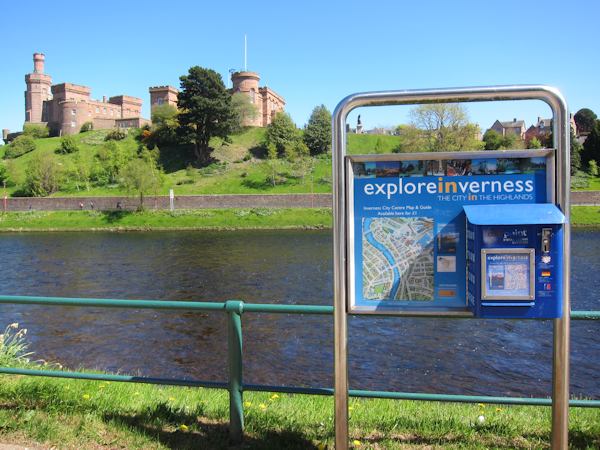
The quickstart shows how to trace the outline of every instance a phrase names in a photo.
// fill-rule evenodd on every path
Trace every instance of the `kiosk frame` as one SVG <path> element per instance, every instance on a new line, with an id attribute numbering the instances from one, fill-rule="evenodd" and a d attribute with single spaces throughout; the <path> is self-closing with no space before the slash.
<path id="1" fill-rule="evenodd" d="M 332 167 L 333 171 L 334 315 L 335 414 L 335 447 L 340 450 L 348 448 L 348 382 L 347 345 L 348 285 L 350 276 L 348 268 L 347 250 L 347 211 L 350 194 L 346 177 L 346 121 L 349 113 L 356 108 L 368 106 L 411 105 L 439 103 L 526 100 L 541 100 L 550 106 L 553 116 L 553 146 L 556 150 L 554 202 L 562 211 L 565 217 L 564 233 L 563 292 L 563 318 L 553 320 L 552 424 L 552 449 L 568 449 L 570 297 L 570 227 L 569 223 L 570 209 L 570 134 L 567 104 L 561 93 L 555 88 L 542 85 L 509 85 L 498 86 L 416 90 L 382 91 L 360 93 L 349 95 L 338 104 L 333 114 Z M 417 311 L 403 316 L 456 317 L 456 313 L 437 312 L 433 314 L 424 314 Z"/>

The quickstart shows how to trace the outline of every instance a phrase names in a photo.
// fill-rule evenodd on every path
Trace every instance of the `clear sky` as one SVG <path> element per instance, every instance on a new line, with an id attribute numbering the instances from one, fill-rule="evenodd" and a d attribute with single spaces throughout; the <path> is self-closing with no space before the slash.
<path id="1" fill-rule="evenodd" d="M 219 71 L 229 87 L 229 69 L 244 69 L 244 33 L 248 38 L 248 70 L 259 72 L 262 85 L 267 85 L 286 98 L 286 108 L 298 126 L 305 125 L 312 109 L 323 102 L 331 111 L 345 95 L 363 91 L 484 85 L 536 83 L 554 85 L 564 93 L 572 113 L 585 106 L 600 114 L 600 59 L 598 54 L 600 2 L 593 0 L 569 1 L 442 1 L 425 0 L 415 1 L 246 1 L 124 1 L 104 0 L 100 2 L 64 1 L 43 2 L 32 0 L 25 2 L 4 2 L 0 11 L 2 34 L 0 41 L 0 128 L 21 130 L 24 118 L 24 75 L 32 70 L 32 53 L 43 52 L 46 56 L 46 72 L 52 76 L 54 83 L 69 82 L 91 86 L 94 99 L 126 93 L 144 99 L 144 116 L 149 117 L 149 86 L 168 84 L 179 86 L 178 77 L 195 64 Z M 496 120 L 524 119 L 528 127 L 540 116 L 549 117 L 549 109 L 540 102 L 496 102 L 492 104 L 467 105 L 471 118 L 485 130 Z M 408 122 L 407 107 L 390 108 L 368 108 L 360 111 L 365 129 Z M 356 114 L 349 119 L 354 126 Z"/>

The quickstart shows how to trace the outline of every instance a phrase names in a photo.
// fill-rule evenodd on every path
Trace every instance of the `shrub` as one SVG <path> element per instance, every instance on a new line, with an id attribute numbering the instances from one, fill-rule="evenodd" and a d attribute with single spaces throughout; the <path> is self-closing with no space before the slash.
<path id="1" fill-rule="evenodd" d="M 83 124 L 80 130 L 80 133 L 83 133 L 94 130 L 93 129 L 93 123 L 88 121 Z"/>
<path id="2" fill-rule="evenodd" d="M 594 160 L 590 160 L 588 163 L 588 172 L 590 176 L 597 177 L 599 174 L 599 170 L 597 162 Z"/>
<path id="3" fill-rule="evenodd" d="M 33 138 L 45 138 L 49 136 L 49 130 L 47 126 L 42 124 L 25 124 L 23 130 L 23 134 L 27 136 L 31 136 Z"/>
<path id="4" fill-rule="evenodd" d="M 0 185 L 1 185 L 5 184 L 8 180 L 8 171 L 4 163 L 0 163 Z"/>
<path id="5" fill-rule="evenodd" d="M 51 154 L 36 154 L 31 160 L 26 170 L 26 176 L 24 190 L 27 195 L 38 197 L 43 196 L 47 196 L 59 190 L 62 177 L 62 169 L 55 156 Z"/>
<path id="6" fill-rule="evenodd" d="M 63 154 L 69 154 L 74 153 L 79 151 L 79 148 L 76 142 L 72 136 L 65 136 L 61 138 L 59 149 L 56 150 L 56 153 Z"/>
<path id="7" fill-rule="evenodd" d="M 18 137 L 9 145 L 7 147 L 4 158 L 7 159 L 16 158 L 25 154 L 31 152 L 36 149 L 36 146 L 33 138 L 27 135 L 22 135 Z"/>
<path id="8" fill-rule="evenodd" d="M 123 130 L 119 129 L 113 129 L 115 130 L 111 130 L 107 135 L 106 134 L 105 141 L 111 141 L 109 140 L 117 141 L 125 139 L 127 136 L 127 132 Z"/>

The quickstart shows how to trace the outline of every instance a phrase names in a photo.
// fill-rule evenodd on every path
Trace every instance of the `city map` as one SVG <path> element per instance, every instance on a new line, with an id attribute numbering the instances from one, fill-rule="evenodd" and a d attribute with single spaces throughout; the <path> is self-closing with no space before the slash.
<path id="1" fill-rule="evenodd" d="M 363 292 L 364 299 L 373 300 L 429 301 L 434 300 L 434 262 L 433 239 L 433 218 L 420 217 L 418 218 L 363 218 L 362 225 Z"/>

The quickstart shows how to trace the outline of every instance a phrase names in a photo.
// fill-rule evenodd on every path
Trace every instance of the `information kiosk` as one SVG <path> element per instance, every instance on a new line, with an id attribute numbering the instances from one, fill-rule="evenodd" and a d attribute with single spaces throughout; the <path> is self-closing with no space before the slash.
<path id="1" fill-rule="evenodd" d="M 545 86 L 502 86 L 456 89 L 372 92 L 352 95 L 341 101 L 334 113 L 333 127 L 334 225 L 335 388 L 336 449 L 348 447 L 348 408 L 347 313 L 423 317 L 554 319 L 552 444 L 554 448 L 567 448 L 568 435 L 569 237 L 569 129 L 566 105 L 558 90 Z M 554 149 L 532 150 L 346 155 L 346 118 L 355 107 L 365 106 L 533 99 L 542 100 L 552 108 Z"/>

